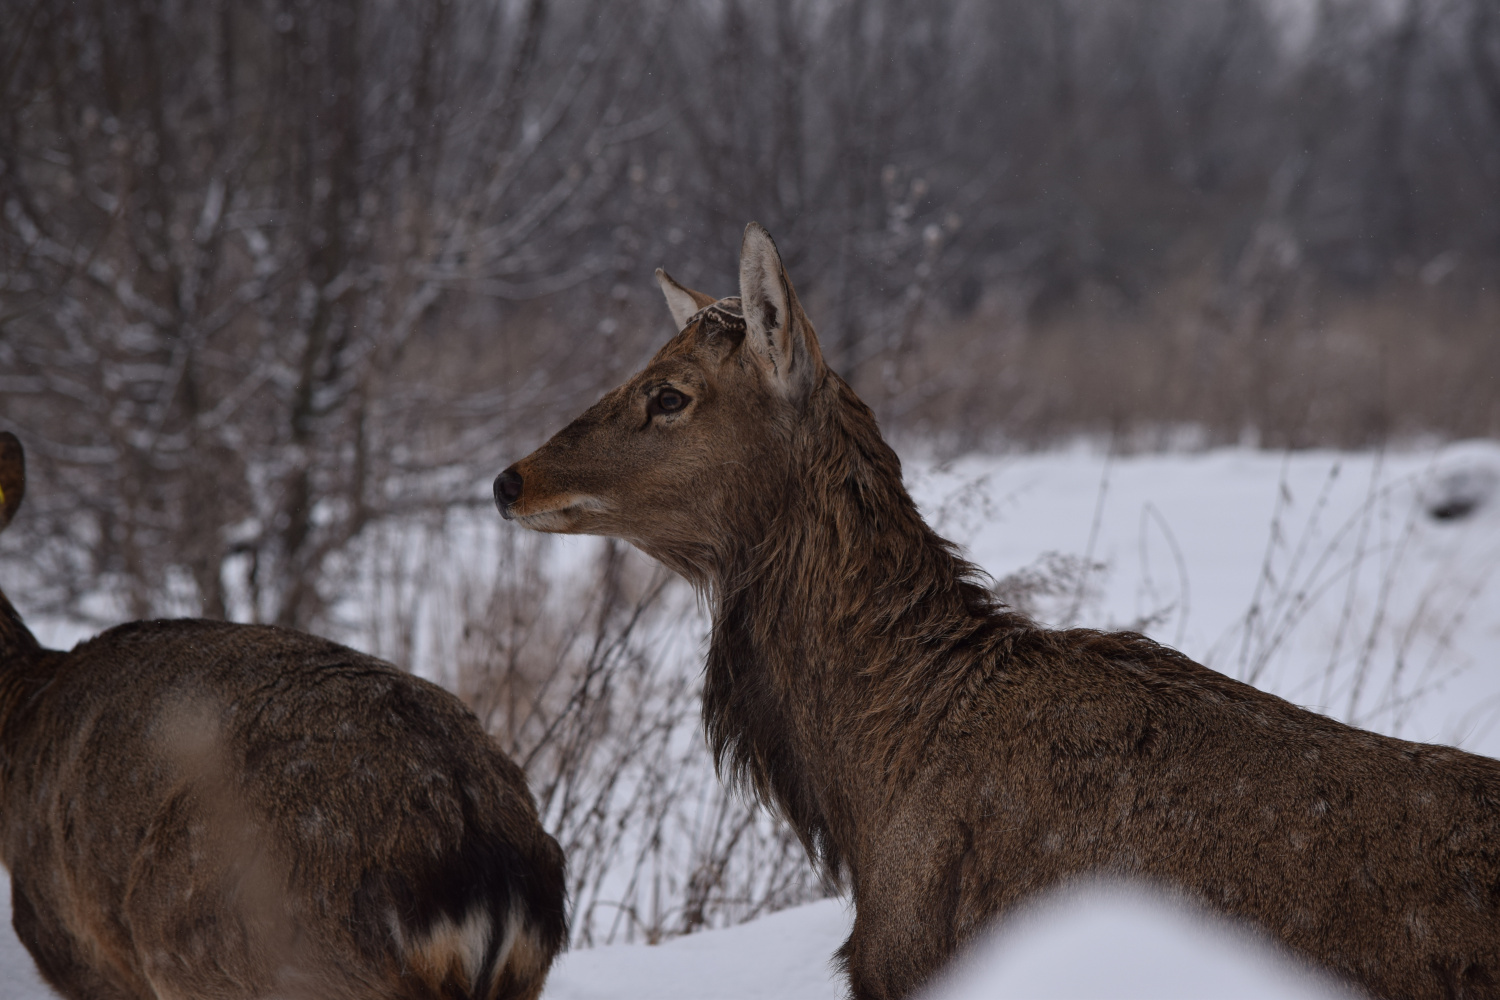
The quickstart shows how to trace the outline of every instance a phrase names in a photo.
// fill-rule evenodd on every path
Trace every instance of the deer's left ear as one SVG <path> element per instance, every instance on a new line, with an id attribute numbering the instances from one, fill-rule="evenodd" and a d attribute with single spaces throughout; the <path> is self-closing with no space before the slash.
<path id="1" fill-rule="evenodd" d="M 664 294 L 669 309 L 679 332 L 684 329 L 689 319 L 701 309 L 715 301 L 714 297 L 688 288 L 675 281 L 664 269 L 658 268 L 655 272 L 656 279 Z"/>
<path id="2" fill-rule="evenodd" d="M 816 385 L 823 372 L 823 362 L 814 331 L 801 309 L 772 238 L 758 223 L 750 222 L 743 237 L 740 265 L 741 304 L 747 327 L 746 344 L 765 368 L 773 384 L 789 399 L 801 403 Z"/>

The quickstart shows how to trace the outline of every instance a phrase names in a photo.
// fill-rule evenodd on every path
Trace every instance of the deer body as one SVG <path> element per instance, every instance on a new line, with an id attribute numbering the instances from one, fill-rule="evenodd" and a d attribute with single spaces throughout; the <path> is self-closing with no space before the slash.
<path id="1" fill-rule="evenodd" d="M 853 579 L 892 581 L 883 600 L 858 587 L 820 605 L 778 583 L 751 589 L 717 614 L 705 693 L 708 726 L 716 749 L 798 828 L 827 873 L 845 873 L 857 908 L 854 930 L 842 952 L 855 997 L 904 996 L 919 986 L 986 922 L 1040 891 L 1089 873 L 1147 879 L 1259 925 L 1294 951 L 1389 997 L 1494 996 L 1493 970 L 1500 969 L 1500 765 L 1456 750 L 1409 744 L 1353 729 L 1224 677 L 1139 636 L 1043 630 L 1016 614 L 975 615 L 981 596 L 930 589 L 867 537 Z M 828 567 L 801 567 L 806 580 Z"/>
<path id="2" fill-rule="evenodd" d="M 717 301 L 657 273 L 680 332 L 640 372 L 495 481 L 501 513 L 533 529 L 624 537 L 707 592 L 714 617 L 703 693 L 706 731 L 719 763 L 787 819 L 825 873 L 848 884 L 857 909 L 853 932 L 841 951 L 855 998 L 909 996 L 981 926 L 1035 892 L 1089 875 L 1141 877 L 1258 926 L 1294 953 L 1385 997 L 1500 997 L 1500 763 L 1453 749 L 1413 744 L 1350 728 L 1223 676 L 1137 634 L 1048 630 L 997 605 L 976 571 L 922 521 L 870 411 L 826 365 L 768 234 L 752 223 L 741 251 L 741 296 Z"/>
<path id="3" fill-rule="evenodd" d="M 66 997 L 95 998 L 534 998 L 565 935 L 563 861 L 556 843 L 541 828 L 522 772 L 496 748 L 470 712 L 453 696 L 382 661 L 294 630 L 191 620 L 138 622 L 114 628 L 68 652 L 43 650 L 0 594 L 0 852 L 11 874 L 14 925 L 46 979 Z M 13 513 L 23 484 L 19 443 L 0 435 L 0 487 L 6 494 L 0 529 Z"/>

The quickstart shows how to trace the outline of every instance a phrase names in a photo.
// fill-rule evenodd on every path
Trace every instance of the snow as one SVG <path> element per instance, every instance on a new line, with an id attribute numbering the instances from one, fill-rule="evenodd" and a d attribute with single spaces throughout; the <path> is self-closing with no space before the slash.
<path id="1" fill-rule="evenodd" d="M 1117 1000 L 1244 1000 L 1325 1000 L 1352 995 L 1338 984 L 1278 953 L 1270 944 L 1242 927 L 1175 903 L 1143 886 L 1107 884 L 1078 887 L 1047 898 L 993 930 L 932 987 L 925 1000 L 1056 1000 L 1107 997 Z"/>
<path id="2" fill-rule="evenodd" d="M 1265 1000 L 1323 1000 L 1351 995 L 1316 972 L 1285 957 L 1251 931 L 1169 900 L 1146 886 L 1109 883 L 1070 888 L 1032 906 L 974 945 L 928 992 L 923 1000 L 998 1000 L 1108 997 L 1117 1000 Z M 853 915 L 841 901 L 828 900 L 775 914 L 733 929 L 706 932 L 652 946 L 623 945 L 568 952 L 556 964 L 544 995 L 550 1000 L 839 1000 L 845 993 L 831 961 L 834 951 L 847 935 Z"/>
<path id="3" fill-rule="evenodd" d="M 1341 719 L 1404 738 L 1448 743 L 1500 757 L 1500 443 L 1468 442 L 1435 451 L 1269 453 L 1239 448 L 1191 454 L 1110 456 L 1085 446 L 1036 455 L 966 456 L 942 463 L 917 451 L 905 455 L 910 488 L 931 521 L 992 576 L 1005 577 L 1056 551 L 1093 565 L 1074 590 L 1037 599 L 1043 619 L 1105 627 L 1142 623 L 1145 631 L 1218 669 Z M 931 996 L 936 998 L 1106 996 L 1327 997 L 1332 989 L 1243 932 L 1138 887 L 1102 886 L 1040 902 L 993 933 Z M 545 995 L 556 1000 L 608 997 L 819 1000 L 843 995 L 831 956 L 848 932 L 851 915 L 840 901 L 827 901 L 654 946 L 620 945 L 570 952 L 559 961 Z M 48 997 L 7 922 L 0 939 L 0 1000 Z"/>
<path id="4" fill-rule="evenodd" d="M 547 1000 L 839 1000 L 844 994 L 842 979 L 835 974 L 833 954 L 848 934 L 852 916 L 840 900 L 828 900 L 776 913 L 731 929 L 705 932 L 667 941 L 657 946 L 617 945 L 571 951 L 558 960 L 544 994 Z"/>

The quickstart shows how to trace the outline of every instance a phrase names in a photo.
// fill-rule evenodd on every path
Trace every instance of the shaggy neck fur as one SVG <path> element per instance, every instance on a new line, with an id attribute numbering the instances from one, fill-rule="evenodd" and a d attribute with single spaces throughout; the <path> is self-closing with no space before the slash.
<path id="1" fill-rule="evenodd" d="M 1030 626 L 1024 618 L 1000 611 L 977 570 L 925 524 L 902 484 L 899 460 L 880 435 L 873 415 L 841 379 L 830 373 L 808 403 L 807 413 L 787 444 L 785 481 L 764 516 L 765 532 L 726 531 L 726 537 L 753 538 L 757 543 L 720 554 L 716 573 L 715 617 L 705 685 L 705 726 L 719 765 L 784 814 L 828 878 L 841 879 L 855 858 L 861 817 L 880 807 L 920 765 L 926 747 L 985 681 L 987 653 L 1004 634 Z"/>

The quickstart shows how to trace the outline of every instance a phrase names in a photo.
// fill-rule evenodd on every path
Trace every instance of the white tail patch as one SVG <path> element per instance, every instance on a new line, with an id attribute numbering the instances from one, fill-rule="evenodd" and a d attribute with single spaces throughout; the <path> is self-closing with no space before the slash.
<path id="1" fill-rule="evenodd" d="M 500 939 L 494 948 L 494 961 L 485 967 L 497 931 L 489 907 L 481 900 L 476 902 L 457 924 L 448 916 L 440 917 L 425 933 L 412 938 L 405 948 L 408 966 L 436 988 L 445 981 L 458 978 L 475 997 L 491 997 L 500 972 L 504 969 L 524 922 L 525 913 L 518 903 L 513 902 Z M 396 928 L 399 924 L 393 912 L 391 925 Z M 479 982 L 482 974 L 488 981 Z"/>

